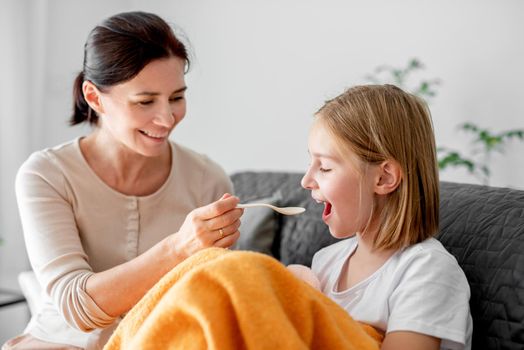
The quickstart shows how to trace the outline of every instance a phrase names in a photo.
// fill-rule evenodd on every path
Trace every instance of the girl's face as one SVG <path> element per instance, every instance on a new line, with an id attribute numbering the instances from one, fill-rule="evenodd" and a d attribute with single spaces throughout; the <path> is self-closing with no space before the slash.
<path id="1" fill-rule="evenodd" d="M 308 169 L 301 182 L 302 186 L 312 191 L 312 197 L 319 203 L 324 203 L 323 221 L 329 226 L 331 234 L 337 238 L 345 238 L 360 232 L 366 227 L 372 213 L 374 193 L 374 181 L 376 177 L 377 167 L 372 165 L 366 165 L 358 159 L 355 153 L 349 150 L 342 151 L 341 147 L 337 146 L 336 141 L 317 117 L 310 131 L 308 145 L 311 162 Z"/>
<path id="2" fill-rule="evenodd" d="M 159 156 L 168 146 L 168 137 L 176 125 L 184 118 L 186 111 L 184 68 L 184 61 L 175 57 L 163 59 L 157 59 L 148 64 L 132 79 L 123 83 L 113 86 L 107 91 L 100 93 L 101 110 L 100 115 L 101 130 L 108 133 L 116 140 L 130 149 L 145 156 Z"/>

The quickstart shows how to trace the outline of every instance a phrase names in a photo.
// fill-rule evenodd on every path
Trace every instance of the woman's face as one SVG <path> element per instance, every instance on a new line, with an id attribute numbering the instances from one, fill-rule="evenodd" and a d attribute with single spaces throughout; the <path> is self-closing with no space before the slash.
<path id="1" fill-rule="evenodd" d="M 186 110 L 184 70 L 185 66 L 184 61 L 175 57 L 163 59 L 158 59 L 149 63 L 132 79 L 123 83 L 113 86 L 104 92 L 100 93 L 100 101 L 102 110 L 99 114 L 101 131 L 107 133 L 118 142 L 127 148 L 145 156 L 158 156 L 168 148 L 168 137 L 176 125 L 184 118 Z"/>
<path id="2" fill-rule="evenodd" d="M 351 236 L 365 228 L 372 212 L 374 193 L 375 166 L 362 166 L 362 163 L 354 153 L 349 150 L 342 152 L 331 133 L 323 125 L 317 118 L 310 131 L 308 144 L 311 161 L 310 165 L 301 182 L 304 188 L 311 190 L 313 199 L 324 204 L 323 220 L 329 227 L 331 234 L 337 238 L 343 238 Z"/>

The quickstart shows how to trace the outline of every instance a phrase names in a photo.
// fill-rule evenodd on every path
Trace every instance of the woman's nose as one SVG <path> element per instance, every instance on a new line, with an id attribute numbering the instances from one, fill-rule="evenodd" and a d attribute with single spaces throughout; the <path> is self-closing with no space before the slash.
<path id="1" fill-rule="evenodd" d="M 174 124 L 175 118 L 174 111 L 172 107 L 168 104 L 167 105 L 157 112 L 155 118 L 155 122 L 161 126 L 170 127 Z"/>

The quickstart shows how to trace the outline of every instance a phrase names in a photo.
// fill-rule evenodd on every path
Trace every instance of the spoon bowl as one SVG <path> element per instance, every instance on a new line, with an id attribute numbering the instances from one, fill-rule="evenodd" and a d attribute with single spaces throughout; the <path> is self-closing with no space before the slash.
<path id="1" fill-rule="evenodd" d="M 270 208 L 279 213 L 285 215 L 295 215 L 303 213 L 306 209 L 302 207 L 277 207 L 269 204 L 263 203 L 249 203 L 247 204 L 239 204 L 238 203 L 237 208 L 243 208 L 262 207 L 266 207 Z"/>

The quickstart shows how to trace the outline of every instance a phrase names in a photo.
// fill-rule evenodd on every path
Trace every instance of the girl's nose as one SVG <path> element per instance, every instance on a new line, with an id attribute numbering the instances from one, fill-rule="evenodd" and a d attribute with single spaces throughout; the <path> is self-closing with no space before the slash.
<path id="1" fill-rule="evenodd" d="M 314 181 L 311 176 L 310 174 L 310 170 L 309 167 L 305 174 L 301 180 L 301 186 L 306 189 L 311 190 L 313 189 L 314 185 Z"/>

